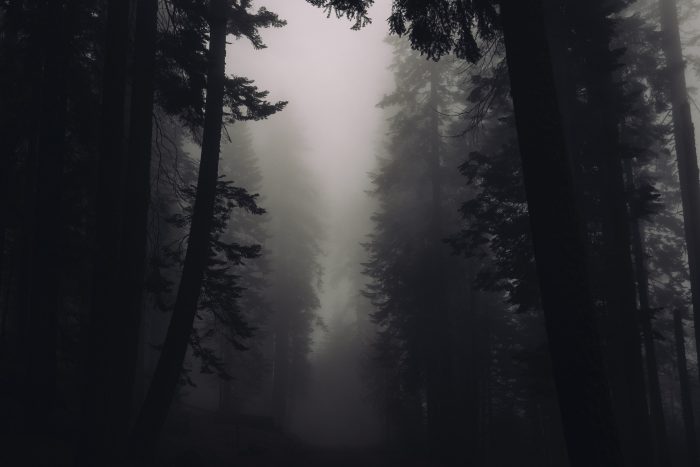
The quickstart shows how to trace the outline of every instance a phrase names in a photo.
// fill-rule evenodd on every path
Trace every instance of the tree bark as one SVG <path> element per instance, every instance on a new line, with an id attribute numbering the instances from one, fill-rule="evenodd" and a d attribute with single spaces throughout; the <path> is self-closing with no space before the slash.
<path id="1" fill-rule="evenodd" d="M 139 0 L 136 5 L 134 61 L 134 72 L 131 96 L 129 143 L 126 161 L 127 165 L 125 189 L 122 241 L 123 251 L 121 257 L 119 282 L 121 291 L 118 297 L 122 317 L 119 321 L 120 327 L 114 330 L 121 336 L 118 342 L 113 343 L 120 351 L 121 357 L 115 370 L 120 377 L 114 384 L 115 393 L 122 395 L 119 409 L 123 415 L 119 431 L 127 436 L 133 410 L 133 398 L 139 347 L 139 339 L 145 284 L 145 260 L 147 253 L 148 225 L 148 210 L 150 202 L 150 179 L 152 136 L 158 0 Z"/>
<path id="2" fill-rule="evenodd" d="M 648 272 L 646 266 L 644 246 L 644 231 L 637 218 L 632 218 L 631 223 L 635 273 L 640 310 L 640 317 L 644 347 L 648 383 L 649 403 L 650 413 L 653 424 L 655 465 L 659 467 L 668 467 L 672 466 L 670 448 L 663 408 L 663 404 L 659 378 L 655 343 L 649 298 Z M 625 166 L 628 191 L 634 190 L 634 176 L 630 160 L 626 161 Z"/>
<path id="3" fill-rule="evenodd" d="M 63 223 L 61 204 L 63 167 L 66 150 L 67 78 L 67 66 L 71 41 L 69 7 L 63 0 L 41 1 L 41 19 L 37 36 L 41 65 L 39 94 L 41 98 L 38 114 L 36 141 L 30 161 L 33 181 L 29 219 L 28 246 L 24 252 L 26 265 L 24 281 L 24 296 L 26 315 L 25 339 L 32 344 L 27 347 L 26 358 L 25 405 L 29 427 L 34 430 L 45 429 L 55 402 L 57 361 L 57 343 L 56 320 L 60 308 L 61 260 L 61 234 Z"/>
<path id="4" fill-rule="evenodd" d="M 634 270 L 631 254 L 631 236 L 619 137 L 620 113 L 619 97 L 615 91 L 613 72 L 617 66 L 617 59 L 610 49 L 609 27 L 600 1 L 585 6 L 576 12 L 581 29 L 579 33 L 586 41 L 584 48 L 586 64 L 582 80 L 587 88 L 589 99 L 585 116 L 590 119 L 587 149 L 599 168 L 603 248 L 603 291 L 607 315 L 608 338 L 606 342 L 609 351 L 610 371 L 609 377 L 612 382 L 612 394 L 623 454 L 628 465 L 636 467 L 651 466 L 653 461 L 651 430 L 646 393 Z"/>
<path id="5" fill-rule="evenodd" d="M 188 245 L 174 308 L 164 345 L 144 403 L 134 428 L 131 447 L 134 454 L 139 457 L 151 457 L 156 444 L 159 434 L 176 391 L 196 312 L 203 278 L 210 255 L 210 235 L 215 203 L 223 113 L 227 22 L 227 5 L 225 0 L 211 0 L 209 10 L 210 42 L 209 46 L 205 112 L 198 180 L 192 216 Z"/>
<path id="6" fill-rule="evenodd" d="M 126 178 L 130 96 L 129 75 L 131 20 L 133 1 L 110 0 L 108 4 L 102 92 L 99 157 L 97 164 L 96 189 L 95 255 L 93 275 L 92 299 L 87 338 L 86 375 L 81 449 L 78 454 L 80 465 L 90 466 L 112 461 L 123 448 L 130 411 L 124 409 L 125 394 L 120 392 L 125 375 L 122 365 L 124 332 L 128 322 L 123 316 L 130 311 L 122 309 L 120 278 L 121 257 L 124 252 L 122 239 L 124 212 L 124 197 Z"/>
<path id="7" fill-rule="evenodd" d="M 550 55 L 542 1 L 501 0 L 500 7 L 522 163 L 543 307 L 555 381 L 571 467 L 622 466 L 622 458 L 615 429 L 610 398 L 588 279 L 583 231 L 578 212 L 570 157 L 567 150 Z"/>
<path id="8" fill-rule="evenodd" d="M 684 329 L 681 314 L 679 310 L 674 310 L 673 314 L 677 364 L 678 368 L 681 392 L 682 412 L 686 441 L 688 467 L 697 467 L 700 462 L 697 449 L 697 439 L 694 421 L 694 414 L 692 404 L 692 391 L 687 368 L 687 363 L 685 351 L 685 344 Z"/>
<path id="9" fill-rule="evenodd" d="M 432 459 L 440 459 L 444 465 L 450 465 L 458 450 L 464 447 L 457 447 L 459 428 L 457 424 L 452 388 L 451 361 L 452 355 L 449 334 L 450 323 L 445 296 L 445 276 L 443 270 L 447 256 L 442 231 L 443 189 L 441 170 L 440 120 L 439 116 L 440 98 L 440 73 L 436 63 L 430 65 L 430 91 L 427 109 L 430 133 L 429 151 L 427 153 L 427 181 L 430 187 L 431 197 L 427 214 L 430 219 L 429 243 L 425 253 L 430 256 L 428 284 L 422 311 L 427 340 L 425 347 L 427 352 L 426 385 L 428 445 Z"/>
<path id="10" fill-rule="evenodd" d="M 668 87 L 671 102 L 676 154 L 683 212 L 684 227 L 691 287 L 692 311 L 696 346 L 700 345 L 700 183 L 694 129 L 687 93 L 685 66 L 680 35 L 676 0 L 660 0 L 660 8 L 663 37 L 663 48 L 666 60 Z"/>

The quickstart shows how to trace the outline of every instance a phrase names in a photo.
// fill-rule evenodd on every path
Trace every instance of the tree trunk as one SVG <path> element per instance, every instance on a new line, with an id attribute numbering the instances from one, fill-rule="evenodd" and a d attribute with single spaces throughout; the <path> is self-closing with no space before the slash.
<path id="1" fill-rule="evenodd" d="M 124 409 L 125 394 L 120 392 L 125 375 L 122 365 L 124 331 L 129 322 L 123 316 L 130 311 L 122 309 L 120 279 L 121 258 L 124 252 L 122 240 L 126 175 L 126 160 L 129 125 L 129 72 L 132 1 L 112 0 L 108 3 L 104 66 L 102 79 L 101 128 L 96 189 L 95 255 L 93 275 L 92 299 L 87 340 L 86 376 L 81 449 L 78 455 L 80 465 L 90 466 L 112 461 L 123 449 L 130 412 Z"/>
<path id="2" fill-rule="evenodd" d="M 135 455 L 141 457 L 152 456 L 159 434 L 176 391 L 196 312 L 204 274 L 210 255 L 210 235 L 216 197 L 220 145 L 222 128 L 225 70 L 227 11 L 226 0 L 211 0 L 209 12 L 210 43 L 209 47 L 205 115 L 198 180 L 186 255 L 173 312 L 163 348 L 145 400 L 133 431 L 132 448 Z"/>
<path id="3" fill-rule="evenodd" d="M 634 258 L 635 272 L 640 309 L 640 318 L 643 336 L 648 384 L 650 416 L 653 424 L 655 464 L 659 467 L 670 467 L 672 463 L 666 424 L 663 409 L 663 405 L 658 370 L 649 297 L 648 275 L 646 267 L 644 244 L 644 232 L 637 218 L 632 218 L 632 241 Z M 634 190 L 634 176 L 630 161 L 626 161 L 625 165 L 628 191 Z"/>
<path id="4" fill-rule="evenodd" d="M 666 62 L 669 95 L 671 99 L 675 145 L 683 211 L 684 228 L 690 277 L 693 316 L 696 347 L 700 342 L 700 183 L 694 130 L 688 98 L 685 74 L 685 67 L 679 30 L 676 0 L 660 0 L 661 23 L 663 32 L 663 46 Z"/>
<path id="5" fill-rule="evenodd" d="M 133 411 L 133 398 L 139 347 L 139 339 L 145 284 L 145 260 L 147 253 L 148 225 L 148 211 L 150 200 L 150 180 L 154 86 L 158 0 L 139 0 L 136 7 L 134 61 L 134 73 L 131 97 L 129 141 L 127 157 L 127 182 L 124 186 L 125 191 L 122 239 L 123 251 L 121 257 L 119 306 L 121 310 L 120 328 L 116 329 L 120 336 L 119 341 L 114 343 L 120 350 L 119 368 L 114 369 L 120 376 L 113 389 L 121 396 L 122 426 L 118 429 L 127 435 Z"/>
<path id="6" fill-rule="evenodd" d="M 231 379 L 219 378 L 219 403 L 218 408 L 221 413 L 226 414 L 230 414 L 234 412 L 234 405 L 232 399 L 232 393 L 233 387 Z M 219 338 L 218 345 L 224 367 L 227 372 L 231 372 L 233 365 L 232 345 L 224 335 L 220 335 Z"/>
<path id="7" fill-rule="evenodd" d="M 429 150 L 427 154 L 427 175 L 431 193 L 428 215 L 430 219 L 429 242 L 426 253 L 430 256 L 430 270 L 423 309 L 424 328 L 427 332 L 426 350 L 427 354 L 426 383 L 428 445 L 432 459 L 440 459 L 444 465 L 449 465 L 457 451 L 465 446 L 457 446 L 459 429 L 454 418 L 456 416 L 452 391 L 451 362 L 452 354 L 450 346 L 449 329 L 450 325 L 445 295 L 445 275 L 443 271 L 446 259 L 442 230 L 443 191 L 441 171 L 440 124 L 439 112 L 440 72 L 434 62 L 430 69 L 430 92 L 428 105 L 430 136 Z"/>
<path id="8" fill-rule="evenodd" d="M 544 313 L 553 369 L 570 463 L 572 467 L 617 467 L 623 464 L 615 428 L 610 398 L 588 279 L 583 231 L 578 212 L 571 164 L 557 98 L 542 1 L 501 0 L 501 13 L 521 157 Z"/>
<path id="9" fill-rule="evenodd" d="M 694 423 L 694 414 L 692 404 L 692 391 L 686 363 L 684 328 L 681 315 L 679 310 L 674 310 L 673 315 L 677 362 L 681 392 L 682 411 L 686 441 L 688 466 L 691 467 L 698 467 L 700 460 L 698 457 L 696 433 Z"/>
<path id="10" fill-rule="evenodd" d="M 40 82 L 40 102 L 35 151 L 32 155 L 32 170 L 34 179 L 29 216 L 29 248 L 25 249 L 25 301 L 27 342 L 31 342 L 26 351 L 25 407 L 27 411 L 27 422 L 32 430 L 46 429 L 48 420 L 53 409 L 56 390 L 57 352 L 56 320 L 60 308 L 61 260 L 61 234 L 63 223 L 61 205 L 63 166 L 66 149 L 67 83 L 67 66 L 71 44 L 69 7 L 64 1 L 52 0 L 41 2 L 41 31 L 37 32 L 41 54 L 37 59 L 41 61 Z"/>
<path id="11" fill-rule="evenodd" d="M 273 388 L 273 414 L 276 426 L 283 431 L 286 427 L 289 371 L 289 337 L 286 323 L 278 322 L 275 334 L 275 342 Z M 278 308 L 277 313 L 283 313 L 282 308 Z"/>
<path id="12" fill-rule="evenodd" d="M 618 65 L 616 57 L 610 50 L 610 32 L 601 1 L 599 0 L 576 12 L 581 29 L 578 34 L 587 42 L 584 48 L 586 64 L 582 79 L 587 88 L 589 100 L 584 116 L 590 119 L 587 149 L 599 168 L 601 192 L 600 196 L 603 245 L 603 291 L 607 313 L 609 361 L 609 377 L 612 382 L 612 394 L 622 448 L 627 465 L 637 467 L 652 466 L 651 431 L 646 394 L 634 271 L 631 255 L 631 236 L 619 137 L 620 114 L 619 97 L 615 90 L 616 84 L 612 74 Z"/>

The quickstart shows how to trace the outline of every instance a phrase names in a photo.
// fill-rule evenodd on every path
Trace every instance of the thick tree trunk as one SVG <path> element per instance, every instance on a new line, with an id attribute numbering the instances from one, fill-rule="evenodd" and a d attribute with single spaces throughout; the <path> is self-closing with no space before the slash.
<path id="1" fill-rule="evenodd" d="M 700 183 L 694 130 L 688 98 L 685 74 L 685 64 L 679 30 L 676 0 L 660 0 L 661 21 L 663 33 L 663 45 L 666 62 L 669 95 L 671 99 L 675 146 L 682 201 L 684 226 L 691 286 L 692 308 L 696 346 L 700 345 Z"/>
<path id="2" fill-rule="evenodd" d="M 25 280 L 26 329 L 29 345 L 26 350 L 25 407 L 29 426 L 35 430 L 45 429 L 53 407 L 56 390 L 56 346 L 57 342 L 56 321 L 60 307 L 61 261 L 61 235 L 63 220 L 61 213 L 61 200 L 64 156 L 66 152 L 67 67 L 71 38 L 69 8 L 64 1 L 53 0 L 41 2 L 41 30 L 37 34 L 40 39 L 41 61 L 40 102 L 35 151 L 32 156 L 31 167 L 34 177 L 32 203 L 29 207 L 30 248 L 25 249 L 26 274 Z"/>
<path id="3" fill-rule="evenodd" d="M 176 391 L 189 341 L 194 317 L 196 313 L 202 282 L 210 255 L 210 235 L 215 203 L 222 126 L 225 72 L 227 9 L 226 0 L 211 0 L 209 14 L 210 40 L 208 58 L 206 113 L 203 131 L 201 155 L 197 187 L 185 260 L 173 312 L 161 354 L 144 403 L 133 431 L 132 448 L 138 457 L 147 457 L 151 455 L 157 442 L 159 434 Z"/>
<path id="4" fill-rule="evenodd" d="M 6 70 L 0 77 L 0 126 L 3 130 L 0 134 L 0 294 L 3 289 L 4 273 L 7 263 L 5 251 L 7 232 L 17 223 L 15 209 L 11 208 L 17 198 L 17 188 L 13 182 L 13 176 L 17 173 L 18 153 L 17 149 L 20 138 L 22 126 L 16 112 L 17 102 L 11 98 L 16 84 L 12 81 L 17 78 L 15 73 L 10 72 L 10 64 L 18 63 L 18 41 L 19 33 L 18 29 L 22 23 L 19 13 L 20 9 L 19 2 L 14 1 L 8 3 L 4 8 L 3 15 L 0 26 L 0 69 Z M 2 309 L 3 316 L 7 313 L 7 309 Z"/>
<path id="5" fill-rule="evenodd" d="M 122 365 L 123 343 L 126 321 L 120 298 L 124 292 L 120 287 L 121 256 L 124 252 L 122 242 L 127 145 L 129 126 L 129 72 L 132 1 L 112 0 L 108 3 L 105 54 L 102 80 L 101 129 L 96 185 L 95 259 L 93 274 L 92 300 L 87 337 L 86 376 L 81 449 L 78 454 L 80 465 L 90 466 L 112 461 L 124 447 L 129 412 L 124 410 L 124 395 L 120 391 L 124 375 Z"/>
<path id="6" fill-rule="evenodd" d="M 571 164 L 557 98 L 542 1 L 502 0 L 500 4 L 510 78 L 533 240 L 546 326 L 569 460 L 572 467 L 617 467 L 623 464 L 615 428 L 610 398 L 588 279 L 583 231 L 578 214 Z"/>
<path id="7" fill-rule="evenodd" d="M 120 336 L 118 342 L 113 343 L 120 351 L 119 366 L 114 369 L 119 376 L 112 389 L 121 396 L 119 409 L 123 414 L 119 431 L 127 436 L 133 410 L 133 398 L 139 347 L 139 340 L 145 283 L 145 263 L 148 233 L 147 228 L 150 197 L 150 178 L 156 42 L 157 26 L 158 0 L 139 0 L 136 7 L 134 61 L 134 72 L 131 96 L 129 143 L 126 162 L 127 166 L 125 189 L 122 241 L 123 251 L 121 258 L 119 283 L 121 291 L 118 297 L 122 317 L 119 321 L 119 328 L 114 329 Z"/>
<path id="8" fill-rule="evenodd" d="M 672 466 L 670 448 L 663 408 L 663 404 L 658 371 L 656 351 L 653 332 L 653 327 L 649 297 L 648 273 L 646 267 L 646 257 L 644 249 L 644 231 L 638 219 L 634 218 L 632 222 L 632 240 L 637 288 L 640 310 L 640 317 L 644 346 L 648 384 L 649 402 L 650 413 L 653 424 L 655 465 L 659 467 L 668 467 Z M 626 161 L 625 166 L 628 191 L 634 190 L 634 176 L 630 161 Z"/>
<path id="9" fill-rule="evenodd" d="M 623 452 L 627 465 L 637 467 L 651 466 L 653 459 L 651 448 L 651 429 L 646 394 L 634 272 L 631 254 L 631 236 L 619 137 L 619 99 L 615 91 L 616 84 L 612 75 L 617 66 L 617 59 L 610 50 L 605 13 L 599 1 L 592 5 L 586 4 L 582 11 L 577 11 L 578 21 L 582 30 L 578 33 L 587 40 L 584 51 L 587 65 L 583 74 L 583 81 L 587 87 L 589 100 L 585 116 L 590 118 L 587 150 L 599 166 L 603 247 L 603 290 L 607 315 L 610 370 L 609 378 L 612 382 L 612 394 Z"/>
<path id="10" fill-rule="evenodd" d="M 694 415 L 692 403 L 692 390 L 688 373 L 685 349 L 685 344 L 684 329 L 681 314 L 679 310 L 674 310 L 673 314 L 677 364 L 678 368 L 681 393 L 682 411 L 686 441 L 688 467 L 697 467 L 700 463 L 700 458 L 698 457 L 696 432 L 694 422 Z"/>

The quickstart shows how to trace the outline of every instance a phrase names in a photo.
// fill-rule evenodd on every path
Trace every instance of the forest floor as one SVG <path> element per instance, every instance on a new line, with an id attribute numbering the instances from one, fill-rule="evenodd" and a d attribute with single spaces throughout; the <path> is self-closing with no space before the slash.
<path id="1" fill-rule="evenodd" d="M 291 435 L 283 434 L 271 427 L 251 426 L 248 420 L 243 423 L 234 423 L 211 414 L 179 413 L 174 414 L 169 418 L 160 441 L 155 467 L 385 467 L 428 467 L 428 462 L 390 451 L 380 446 L 370 447 L 324 447 L 311 445 Z M 74 465 L 70 433 L 43 435 L 33 435 L 30 439 L 26 439 L 10 426 L 4 426 L 1 432 L 0 467 L 57 467 Z"/>
<path id="2" fill-rule="evenodd" d="M 204 416 L 193 416 L 189 413 L 187 418 L 171 419 L 162 440 L 159 451 L 160 462 L 158 467 L 222 467 L 226 466 L 251 467 L 427 467 L 426 463 L 417 459 L 410 459 L 379 447 L 324 447 L 314 446 L 269 428 L 253 428 L 234 424 Z"/>

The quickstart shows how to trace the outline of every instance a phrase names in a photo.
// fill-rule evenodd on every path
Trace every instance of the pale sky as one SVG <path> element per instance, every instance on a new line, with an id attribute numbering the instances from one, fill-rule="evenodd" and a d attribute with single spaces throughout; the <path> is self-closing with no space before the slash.
<path id="1" fill-rule="evenodd" d="M 305 161 L 317 180 L 312 182 L 320 191 L 322 210 L 319 214 L 326 228 L 325 254 L 321 261 L 324 268 L 324 287 L 318 292 L 321 303 L 319 313 L 327 324 L 353 322 L 355 317 L 354 300 L 359 286 L 351 281 L 362 261 L 360 244 L 371 229 L 371 205 L 365 192 L 370 187 L 367 173 L 373 168 L 384 137 L 384 112 L 375 106 L 393 87 L 392 73 L 387 69 L 391 61 L 391 48 L 383 42 L 388 33 L 386 21 L 390 10 L 391 0 L 378 0 L 370 13 L 374 23 L 359 31 L 350 30 L 352 23 L 345 19 L 327 18 L 323 11 L 301 0 L 258 0 L 255 7 L 263 5 L 289 22 L 285 28 L 262 31 L 268 49 L 256 51 L 240 40 L 227 48 L 227 72 L 254 79 L 260 88 L 269 90 L 271 100 L 289 100 L 283 120 L 293 119 L 293 128 L 299 128 L 306 148 Z M 328 340 L 318 328 L 314 336 L 313 372 L 308 396 L 292 416 L 296 433 L 326 443 L 366 442 L 376 436 L 376 424 L 370 407 L 365 404 L 356 368 L 363 349 L 346 362 L 342 380 L 318 366 Z M 251 124 L 258 156 L 263 156 L 265 141 L 280 133 L 265 122 Z M 340 414 L 319 408 L 325 402 L 330 407 L 346 407 L 348 413 Z M 341 392 L 331 389 L 339 386 L 348 389 Z"/>
<path id="2" fill-rule="evenodd" d="M 262 35 L 268 48 L 256 51 L 242 40 L 230 45 L 227 51 L 227 72 L 253 78 L 261 89 L 269 90 L 271 99 L 288 100 L 289 104 L 285 112 L 297 119 L 309 148 L 308 165 L 320 175 L 325 197 L 332 205 L 361 193 L 366 187 L 366 172 L 371 169 L 382 137 L 382 112 L 374 106 L 392 86 L 391 75 L 387 68 L 391 59 L 391 48 L 383 42 L 388 33 L 386 21 L 390 10 L 390 0 L 378 0 L 371 10 L 372 24 L 358 32 L 350 30 L 352 23 L 345 19 L 327 18 L 323 11 L 301 0 L 257 0 L 256 7 L 264 5 L 289 23 L 285 28 L 263 30 Z M 252 125 L 256 134 L 269 138 L 275 136 L 265 133 L 265 122 Z"/>
<path id="3" fill-rule="evenodd" d="M 360 267 L 357 247 L 371 228 L 368 198 L 365 192 L 370 187 L 367 173 L 373 169 L 384 137 L 384 112 L 375 106 L 393 87 L 392 73 L 388 70 L 392 54 L 391 48 L 384 41 L 388 33 L 387 19 L 391 5 L 390 0 L 378 0 L 370 12 L 373 23 L 359 31 L 351 31 L 352 22 L 332 16 L 328 19 L 322 9 L 316 8 L 302 0 L 257 0 L 256 7 L 264 5 L 289 23 L 285 28 L 263 30 L 262 35 L 268 48 L 256 51 L 244 41 L 238 41 L 227 48 L 227 72 L 253 78 L 261 89 L 270 90 L 270 100 L 289 100 L 283 116 L 270 118 L 294 119 L 294 126 L 300 128 L 307 150 L 304 155 L 306 164 L 315 176 L 324 208 L 319 214 L 326 228 L 325 254 L 323 260 L 326 279 L 346 270 L 348 265 Z M 355 292 L 343 279 L 332 288 L 328 287 L 321 291 L 321 314 L 328 323 L 335 314 L 343 312 L 344 306 Z M 264 156 L 262 148 L 266 139 L 275 138 L 276 131 L 265 121 L 251 124 L 259 156 Z"/>

